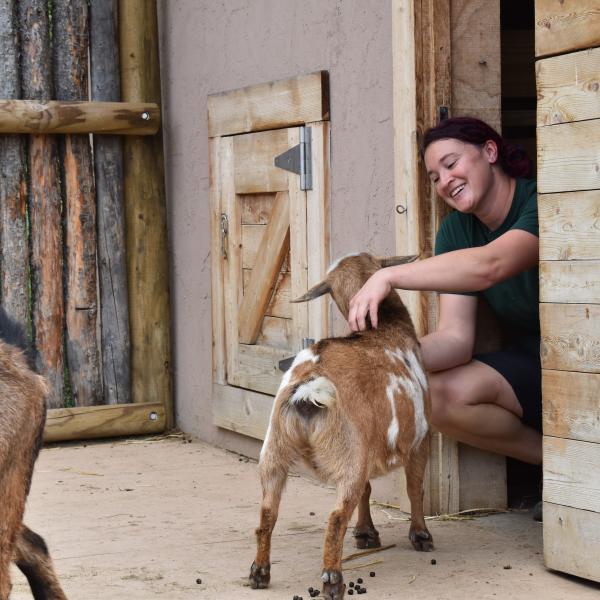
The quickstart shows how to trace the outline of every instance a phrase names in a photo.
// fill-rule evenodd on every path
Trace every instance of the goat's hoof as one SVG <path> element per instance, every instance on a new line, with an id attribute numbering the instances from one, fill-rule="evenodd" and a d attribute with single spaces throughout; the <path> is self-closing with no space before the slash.
<path id="1" fill-rule="evenodd" d="M 415 550 L 425 552 L 434 551 L 433 539 L 431 535 L 427 529 L 419 531 L 414 530 L 410 529 L 409 538 Z"/>
<path id="2" fill-rule="evenodd" d="M 250 584 L 253 589 L 264 589 L 268 587 L 270 580 L 270 564 L 258 567 L 255 562 L 252 563 L 249 579 Z"/>
<path id="3" fill-rule="evenodd" d="M 353 532 L 353 536 L 355 539 L 355 544 L 356 548 L 361 549 L 377 548 L 381 547 L 381 543 L 378 531 L 373 528 L 361 529 L 355 528 Z"/>
<path id="4" fill-rule="evenodd" d="M 328 600 L 343 600 L 346 587 L 343 581 L 342 572 L 337 570 L 324 570 L 321 577 L 323 584 L 322 596 Z"/>

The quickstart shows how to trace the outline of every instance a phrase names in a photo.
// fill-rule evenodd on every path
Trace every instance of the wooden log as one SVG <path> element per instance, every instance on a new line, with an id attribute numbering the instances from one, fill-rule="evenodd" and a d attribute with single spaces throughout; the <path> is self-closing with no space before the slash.
<path id="1" fill-rule="evenodd" d="M 592 260 L 590 261 L 542 261 L 539 266 L 540 286 L 540 302 L 546 302 L 576 304 L 574 303 L 584 304 L 589 303 L 600 304 L 600 281 L 597 276 L 600 271 L 600 260 Z"/>
<path id="2" fill-rule="evenodd" d="M 65 101 L 51 101 L 43 102 L 27 100 L 0 100 L 0 133 L 23 133 L 70 134 L 83 133 L 137 135 L 153 135 L 158 131 L 160 124 L 160 112 L 157 104 L 136 102 L 132 103 L 113 102 Z M 6 94 L 0 97 L 7 98 Z"/>
<path id="3" fill-rule="evenodd" d="M 2 305 L 9 315 L 27 329 L 29 324 L 29 275 L 27 221 L 26 208 L 25 154 L 24 139 L 20 136 L 0 136 L 0 264 Z M 20 94 L 19 52 L 16 23 L 16 8 L 14 0 L 0 0 L 0 88 L 0 96 L 8 98 L 18 98 Z"/>
<path id="4" fill-rule="evenodd" d="M 61 189 L 58 158 L 58 142 L 57 138 L 41 135 L 32 135 L 29 139 L 30 202 L 29 207 L 31 240 L 32 319 L 36 369 L 48 380 L 51 389 L 48 399 L 48 407 L 63 407 L 64 385 L 64 340 L 63 335 L 64 313 L 63 284 L 63 242 L 61 218 Z M 53 96 L 49 27 L 47 0 L 20 0 L 19 5 L 19 25 L 21 44 L 22 90 L 24 98 L 43 101 Z"/>
<path id="5" fill-rule="evenodd" d="M 151 401 L 164 402 L 167 418 L 167 428 L 171 426 L 173 417 L 171 380 L 169 282 L 162 137 L 158 136 L 151 137 L 127 137 L 124 142 L 124 160 L 129 294 L 130 305 L 136 307 L 130 313 L 132 364 L 132 398 L 134 402 Z M 155 0 L 121 0 L 119 4 L 120 26 L 121 85 L 123 101 L 160 102 L 160 77 L 158 55 L 158 32 Z"/>
<path id="6" fill-rule="evenodd" d="M 98 260 L 100 299 L 102 366 L 104 400 L 106 404 L 128 403 L 131 397 L 130 363 L 129 311 L 128 306 L 125 219 L 123 192 L 123 160 L 121 139 L 114 136 L 94 136 L 95 183 L 97 200 Z M 90 37 L 91 91 L 93 100 L 104 101 L 118 101 L 120 97 L 120 83 L 117 20 L 118 12 L 118 0 L 92 0 L 90 7 Z"/>
<path id="7" fill-rule="evenodd" d="M 66 297 L 67 355 L 73 400 L 77 407 L 102 404 L 102 391 L 99 354 L 96 337 L 98 303 L 96 283 L 96 211 L 91 150 L 88 135 L 66 135 L 61 149 L 64 173 L 66 213 L 65 228 L 66 232 L 67 268 Z M 86 98 L 88 82 L 88 30 L 89 20 L 88 3 L 84 0 L 56 0 L 54 4 L 54 22 L 61 25 L 54 28 L 54 54 L 56 94 L 59 100 L 77 101 Z"/>

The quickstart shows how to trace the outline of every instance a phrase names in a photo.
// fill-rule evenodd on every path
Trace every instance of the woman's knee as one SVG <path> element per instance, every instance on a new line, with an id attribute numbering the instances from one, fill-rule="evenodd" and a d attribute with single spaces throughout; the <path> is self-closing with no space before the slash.
<path id="1" fill-rule="evenodd" d="M 467 405 L 469 400 L 465 385 L 453 372 L 443 371 L 436 373 L 430 374 L 429 378 L 430 386 L 432 410 L 431 418 L 432 424 L 437 428 L 443 431 L 445 429 L 455 425 L 460 413 L 460 409 Z"/>

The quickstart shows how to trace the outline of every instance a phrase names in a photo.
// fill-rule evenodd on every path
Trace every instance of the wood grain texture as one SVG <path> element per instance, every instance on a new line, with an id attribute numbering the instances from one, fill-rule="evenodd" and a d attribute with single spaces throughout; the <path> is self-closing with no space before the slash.
<path id="1" fill-rule="evenodd" d="M 459 510 L 465 510 L 477 507 L 484 507 L 506 509 L 508 505 L 507 492 L 507 470 L 505 457 L 462 444 L 458 444 L 458 464 L 460 485 L 459 490 Z"/>
<path id="2" fill-rule="evenodd" d="M 598 118 L 600 117 L 600 47 L 536 61 L 537 99 L 537 125 L 542 126 Z"/>
<path id="3" fill-rule="evenodd" d="M 93 137 L 97 212 L 98 242 L 98 275 L 99 283 L 103 390 L 105 404 L 129 403 L 131 399 L 130 344 L 129 329 L 129 310 L 127 284 L 126 234 L 123 189 L 123 157 L 121 140 L 114 136 L 97 136 Z M 92 99 L 99 101 L 120 101 L 120 83 L 118 41 L 118 0 L 93 0 L 90 4 L 90 43 L 91 87 Z"/>
<path id="4" fill-rule="evenodd" d="M 32 322 L 36 369 L 46 377 L 50 387 L 47 403 L 49 407 L 62 407 L 64 402 L 64 346 L 63 247 L 61 181 L 59 170 L 58 141 L 54 136 L 34 135 L 29 137 L 28 153 L 30 181 L 29 215 L 30 223 L 32 306 Z M 48 3 L 44 0 L 24 0 L 18 3 L 21 47 L 22 89 L 24 98 L 43 101 L 53 96 L 52 67 L 49 33 Z"/>
<path id="5" fill-rule="evenodd" d="M 536 55 L 538 57 L 572 51 L 600 45 L 600 7 L 597 0 L 535 0 L 535 11 Z"/>
<path id="6" fill-rule="evenodd" d="M 124 141 L 124 188 L 126 212 L 129 302 L 136 309 L 130 311 L 132 384 L 132 401 L 137 402 L 157 401 L 164 403 L 168 428 L 172 426 L 173 420 L 169 278 L 166 208 L 164 180 L 164 164 L 161 134 L 151 137 L 128 136 Z M 158 52 L 158 28 L 155 0 L 119 0 L 119 15 L 121 82 L 122 99 L 127 102 L 160 102 L 161 94 Z"/>
<path id="7" fill-rule="evenodd" d="M 208 119 L 209 137 L 218 136 L 289 127 L 315 121 L 327 120 L 329 116 L 329 90 L 327 72 L 321 71 L 289 79 L 250 86 L 245 88 L 209 95 L 208 100 Z"/>
<path id="8" fill-rule="evenodd" d="M 103 403 L 99 351 L 96 335 L 98 309 L 96 259 L 97 246 L 96 227 L 96 208 L 92 157 L 89 136 L 79 135 L 67 135 L 61 145 L 65 197 L 66 287 L 66 314 L 67 336 L 66 343 L 69 373 L 73 400 L 76 406 L 96 405 Z M 54 4 L 53 19 L 62 25 L 54 29 L 54 65 L 56 93 L 59 100 L 78 101 L 88 97 L 88 59 L 89 17 L 88 4 L 83 0 L 72 2 L 58 0 Z"/>
<path id="9" fill-rule="evenodd" d="M 560 124 L 549 127 L 539 127 L 537 136 L 538 158 L 538 193 L 545 193 L 600 189 L 600 119 L 586 121 Z"/>
<path id="10" fill-rule="evenodd" d="M 278 367 L 278 362 L 290 356 L 289 349 L 276 348 L 267 346 L 238 344 L 236 369 L 232 372 L 228 372 L 228 381 L 233 385 L 268 394 L 275 395 L 280 385 L 282 374 Z"/>
<path id="11" fill-rule="evenodd" d="M 165 430 L 166 416 L 163 403 L 142 403 L 125 405 L 83 407 L 49 410 L 44 433 L 44 442 L 51 442 L 135 435 L 150 435 L 160 433 Z"/>
<path id="12" fill-rule="evenodd" d="M 27 331 L 29 323 L 29 256 L 27 222 L 27 192 L 25 174 L 25 141 L 22 136 L 5 136 L 0 136 L 0 285 L 2 306 L 11 317 Z M 21 92 L 17 19 L 17 7 L 13 1 L 1 0 L 0 5 L 0 71 L 0 98 L 19 98 Z"/>
<path id="13" fill-rule="evenodd" d="M 253 344 L 257 339 L 266 310 L 273 293 L 284 258 L 289 252 L 290 220 L 289 196 L 287 192 L 279 192 L 274 201 L 269 222 L 265 229 L 261 243 L 258 249 L 254 268 L 239 310 L 239 343 Z"/>
<path id="14" fill-rule="evenodd" d="M 551 437 L 546 435 L 543 442 L 544 464 L 544 474 L 543 497 L 544 501 L 571 507 L 600 513 L 600 471 L 597 466 L 600 462 L 600 444 L 590 442 Z"/>
<path id="15" fill-rule="evenodd" d="M 600 280 L 598 276 L 600 272 L 600 260 L 590 260 L 586 261 L 542 261 L 539 268 L 540 284 L 540 302 L 575 303 L 581 304 L 590 303 L 600 304 Z"/>
<path id="16" fill-rule="evenodd" d="M 540 260 L 584 260 L 600 258 L 600 190 L 593 190 L 560 194 L 546 194 L 538 196 L 538 208 L 540 243 Z"/>
<path id="17" fill-rule="evenodd" d="M 541 345 L 540 351 L 543 368 L 547 369 L 596 373 L 600 372 L 600 305 L 588 304 L 542 304 L 540 305 Z"/>
<path id="18" fill-rule="evenodd" d="M 594 581 L 600 582 L 600 567 L 597 558 L 600 554 L 600 513 L 562 506 L 550 503 L 544 503 L 543 535 L 544 541 L 544 562 L 548 568 L 568 573 Z"/>
<path id="19" fill-rule="evenodd" d="M 543 417 L 544 434 L 551 436 L 600 443 L 600 414 L 598 408 L 598 391 L 600 387 L 600 374 L 594 373 L 583 373 L 563 371 L 556 371 L 544 369 L 542 373 Z"/>
<path id="20" fill-rule="evenodd" d="M 292 277 L 292 273 L 288 272 L 279 272 L 272 296 L 265 312 L 265 316 L 279 317 L 289 319 L 293 319 L 293 313 L 292 309 L 294 305 L 289 302 L 293 297 L 291 291 L 292 285 L 291 281 Z M 245 291 L 250 281 L 251 271 L 245 268 L 243 271 L 244 287 Z"/>
<path id="21" fill-rule="evenodd" d="M 160 112 L 157 104 L 136 102 L 129 103 L 94 101 L 56 101 L 38 102 L 30 100 L 0 100 L 0 133 L 55 134 L 88 134 L 155 135 L 160 127 Z"/>

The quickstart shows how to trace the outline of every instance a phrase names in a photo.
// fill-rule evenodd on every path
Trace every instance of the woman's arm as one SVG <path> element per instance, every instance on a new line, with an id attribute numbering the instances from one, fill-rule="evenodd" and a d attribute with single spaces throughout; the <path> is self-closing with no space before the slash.
<path id="1" fill-rule="evenodd" d="M 510 230 L 492 242 L 482 247 L 457 250 L 412 263 L 381 269 L 370 278 L 351 301 L 348 322 L 353 331 L 366 329 L 366 316 L 369 315 L 373 327 L 377 327 L 377 310 L 380 303 L 387 295 L 392 288 L 411 290 L 447 292 L 463 292 L 484 290 L 497 283 L 536 266 L 539 259 L 539 240 L 537 236 L 523 230 Z"/>
<path id="2" fill-rule="evenodd" d="M 441 294 L 439 304 L 439 317 L 436 331 L 425 336 L 420 339 L 425 367 L 430 372 L 445 370 L 471 361 L 475 341 L 477 306 L 478 300 L 476 296 L 472 296 L 453 294 Z"/>

